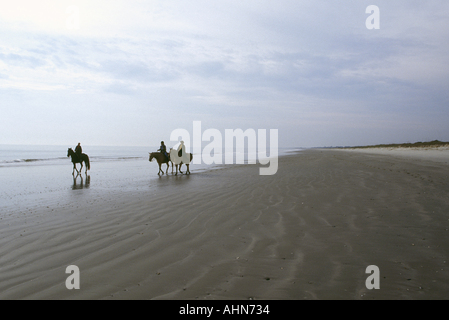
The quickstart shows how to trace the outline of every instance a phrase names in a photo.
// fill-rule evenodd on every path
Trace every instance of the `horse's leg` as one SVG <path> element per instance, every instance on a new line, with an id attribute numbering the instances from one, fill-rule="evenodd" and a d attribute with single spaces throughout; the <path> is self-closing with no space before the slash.
<path id="1" fill-rule="evenodd" d="M 82 160 L 80 163 L 81 166 L 79 172 L 82 172 L 83 164 Z"/>
<path id="2" fill-rule="evenodd" d="M 183 163 L 181 162 L 179 166 L 179 171 L 182 175 L 183 173 L 181 170 L 181 168 Z"/>
<path id="3" fill-rule="evenodd" d="M 190 164 L 186 164 L 187 169 L 186 174 L 190 174 L 189 165 Z"/>
<path id="4" fill-rule="evenodd" d="M 161 168 L 161 163 L 159 163 L 159 172 L 162 173 L 163 176 L 164 173 Z M 159 174 L 159 173 L 158 172 L 158 174 Z"/>
<path id="5" fill-rule="evenodd" d="M 172 167 L 172 175 L 173 173 L 173 169 L 174 165 L 172 161 L 171 163 Z"/>
<path id="6" fill-rule="evenodd" d="M 76 167 L 76 163 L 74 161 L 73 166 L 74 168 L 72 172 L 72 175 L 74 175 L 74 171 L 76 170 L 76 171 L 79 175 L 79 172 Z"/>
<path id="7" fill-rule="evenodd" d="M 169 164 L 169 162 L 167 162 L 167 165 L 166 174 L 168 174 Z"/>

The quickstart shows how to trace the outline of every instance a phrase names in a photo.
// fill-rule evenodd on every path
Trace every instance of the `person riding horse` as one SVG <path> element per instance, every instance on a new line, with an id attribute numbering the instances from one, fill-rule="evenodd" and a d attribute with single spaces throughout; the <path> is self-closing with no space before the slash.
<path id="1" fill-rule="evenodd" d="M 178 167 L 179 165 L 179 170 L 182 174 L 181 165 L 184 164 L 187 166 L 186 174 L 190 174 L 189 165 L 193 158 L 192 154 L 185 151 L 186 146 L 182 140 L 177 150 L 171 148 L 169 153 L 167 153 L 166 145 L 165 145 L 164 141 L 161 141 L 161 147 L 157 151 L 159 152 L 149 152 L 149 159 L 150 163 L 153 159 L 156 159 L 159 167 L 158 175 L 162 174 L 163 175 L 165 171 L 162 171 L 161 166 L 163 163 L 167 163 L 167 168 L 165 172 L 166 174 L 168 171 L 170 161 L 172 164 L 172 175 L 173 173 L 173 166 L 176 165 L 176 176 L 178 171 Z"/>
<path id="2" fill-rule="evenodd" d="M 159 151 L 163 154 L 164 154 L 168 161 L 169 159 L 169 157 L 166 150 L 166 144 L 165 146 L 164 141 L 161 141 L 161 144 L 160 149 L 156 150 Z"/>
<path id="3" fill-rule="evenodd" d="M 183 142 L 181 139 L 180 144 L 177 150 L 178 152 L 178 156 L 181 157 L 182 157 L 182 153 L 184 149 L 185 150 L 184 140 Z"/>
<path id="4" fill-rule="evenodd" d="M 78 158 L 81 162 L 82 151 L 82 148 L 79 142 L 78 144 L 75 148 L 75 152 L 78 157 Z"/>

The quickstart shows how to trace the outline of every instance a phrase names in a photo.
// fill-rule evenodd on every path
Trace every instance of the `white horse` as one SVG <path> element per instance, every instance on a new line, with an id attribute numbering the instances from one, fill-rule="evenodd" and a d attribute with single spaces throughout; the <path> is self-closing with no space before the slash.
<path id="1" fill-rule="evenodd" d="M 186 153 L 185 150 L 184 146 L 182 146 L 183 148 L 182 149 L 178 151 L 172 148 L 170 150 L 170 160 L 172 163 L 172 175 L 173 173 L 173 163 L 176 167 L 176 176 L 178 172 L 178 164 L 179 166 L 179 172 L 182 173 L 181 168 L 182 164 L 185 164 L 187 168 L 186 170 L 186 174 L 190 174 L 189 165 L 193 158 L 193 155 L 190 153 Z"/>

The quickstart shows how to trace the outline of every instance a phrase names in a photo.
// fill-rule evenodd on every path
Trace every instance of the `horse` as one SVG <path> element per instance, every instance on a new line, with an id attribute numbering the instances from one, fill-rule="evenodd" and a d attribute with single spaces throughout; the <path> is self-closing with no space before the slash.
<path id="1" fill-rule="evenodd" d="M 68 150 L 67 157 L 71 156 L 71 160 L 73 164 L 73 168 L 72 175 L 74 175 L 74 171 L 76 170 L 78 174 L 79 174 L 83 167 L 83 161 L 86 166 L 86 173 L 87 175 L 87 170 L 90 170 L 90 163 L 88 155 L 83 153 L 81 155 L 81 160 L 80 157 L 72 150 L 74 149 L 70 148 Z M 76 163 L 80 163 L 81 165 L 79 172 L 76 167 Z"/>
<path id="2" fill-rule="evenodd" d="M 170 151 L 170 162 L 172 162 L 172 175 L 173 173 L 173 163 L 176 167 L 176 174 L 174 175 L 177 175 L 178 171 L 178 164 L 179 166 L 179 171 L 182 175 L 181 167 L 184 162 L 180 159 L 184 157 L 180 156 L 180 153 L 181 149 L 179 152 L 171 148 Z M 185 154 L 190 155 L 190 160 L 188 160 L 185 164 L 187 168 L 186 173 L 186 174 L 190 174 L 189 165 L 193 158 L 193 154 L 191 153 L 187 153 Z"/>
<path id="3" fill-rule="evenodd" d="M 164 163 L 168 164 L 167 165 L 166 174 L 167 174 L 170 164 L 169 165 L 169 160 L 165 155 L 160 152 L 151 152 L 153 153 L 149 153 L 149 159 L 150 163 L 153 159 L 156 159 L 159 166 L 158 176 L 162 172 L 163 175 L 164 173 L 161 168 L 161 165 Z"/>

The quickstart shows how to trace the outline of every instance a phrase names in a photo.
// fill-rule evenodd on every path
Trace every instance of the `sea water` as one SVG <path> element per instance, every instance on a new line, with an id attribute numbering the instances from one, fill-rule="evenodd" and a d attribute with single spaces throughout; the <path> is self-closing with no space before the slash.
<path id="1" fill-rule="evenodd" d="M 17 166 L 53 165 L 66 165 L 71 160 L 67 158 L 68 146 L 40 145 L 0 145 L 0 167 Z M 135 160 L 148 158 L 148 151 L 155 151 L 158 147 L 122 147 L 100 146 L 83 146 L 83 153 L 87 154 L 91 162 L 117 161 L 130 160 Z M 75 146 L 71 148 L 76 149 Z"/>
<path id="2" fill-rule="evenodd" d="M 34 166 L 57 165 L 66 165 L 72 161 L 67 156 L 68 146 L 42 145 L 0 145 L 0 167 Z M 147 147 L 143 146 L 82 146 L 83 152 L 89 156 L 90 162 L 125 161 L 131 161 L 149 159 L 149 152 L 155 152 L 160 147 L 156 146 Z M 279 156 L 285 155 L 303 149 L 301 148 L 281 148 L 278 150 Z M 201 150 L 193 150 L 194 157 L 201 156 Z M 203 164 L 199 164 L 195 169 L 205 169 L 207 166 Z M 226 151 L 222 150 L 224 164 L 225 154 Z M 247 153 L 245 160 L 247 163 Z M 71 147 L 74 151 L 75 146 Z"/>
<path id="3" fill-rule="evenodd" d="M 70 157 L 67 157 L 68 146 L 48 146 L 0 145 L 0 218 L 10 212 L 17 212 L 31 207 L 42 206 L 47 206 L 51 203 L 72 203 L 80 201 L 87 202 L 107 195 L 142 192 L 151 194 L 163 188 L 176 188 L 176 183 L 192 183 L 194 179 L 190 179 L 189 175 L 179 175 L 175 177 L 171 175 L 172 167 L 168 171 L 168 175 L 158 175 L 159 168 L 156 161 L 149 162 L 149 152 L 155 152 L 160 147 L 122 147 L 100 146 L 83 146 L 83 152 L 89 156 L 91 168 L 86 174 L 84 167 L 81 173 L 72 175 L 73 167 Z M 203 163 L 189 165 L 192 175 L 200 178 L 202 173 L 221 165 L 207 165 Z M 295 148 L 287 148 L 279 150 L 280 157 L 300 149 Z M 201 156 L 201 150 L 193 153 L 195 158 Z M 161 168 L 164 172 L 168 168 L 164 163 Z M 225 152 L 221 152 L 224 160 Z M 78 170 L 81 165 L 77 164 Z M 198 179 L 196 183 L 201 183 Z"/>

